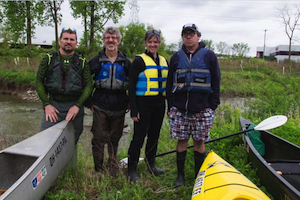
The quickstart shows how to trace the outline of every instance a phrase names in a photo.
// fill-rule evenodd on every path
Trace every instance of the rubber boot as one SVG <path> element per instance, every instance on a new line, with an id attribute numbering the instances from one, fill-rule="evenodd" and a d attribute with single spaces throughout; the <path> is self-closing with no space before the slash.
<path id="1" fill-rule="evenodd" d="M 177 150 L 177 156 L 176 160 L 177 164 L 177 174 L 178 172 L 177 178 L 174 184 L 175 187 L 179 187 L 183 185 L 184 185 L 184 170 L 185 162 L 187 151 L 179 152 Z"/>
<path id="2" fill-rule="evenodd" d="M 133 161 L 132 157 L 131 159 L 129 155 L 128 160 L 128 179 L 131 181 L 129 182 L 138 183 L 140 184 L 141 183 L 141 179 L 139 177 L 137 173 L 137 168 L 138 160 L 137 162 L 135 158 Z"/>
<path id="3" fill-rule="evenodd" d="M 201 153 L 196 151 L 194 151 L 194 156 L 195 172 L 195 178 L 196 180 L 199 171 L 204 161 L 206 153 L 205 155 L 205 153 Z"/>
<path id="4" fill-rule="evenodd" d="M 161 175 L 165 173 L 165 170 L 161 169 L 157 167 L 156 168 L 155 162 L 155 158 L 155 157 L 148 160 L 148 158 L 146 158 L 146 161 L 148 169 L 150 172 L 151 173 L 155 175 L 156 176 L 157 176 Z"/>

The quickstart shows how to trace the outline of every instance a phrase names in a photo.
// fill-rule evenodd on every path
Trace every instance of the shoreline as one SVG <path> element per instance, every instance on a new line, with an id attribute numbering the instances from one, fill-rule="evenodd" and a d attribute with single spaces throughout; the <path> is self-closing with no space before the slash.
<path id="1" fill-rule="evenodd" d="M 2 94 L 16 96 L 22 99 L 23 100 L 34 102 L 38 102 L 40 101 L 38 97 L 37 93 L 35 89 L 35 85 L 31 84 L 19 84 L 14 82 L 10 83 L 5 82 L 2 77 L 1 79 L 0 77 L 0 93 Z"/>

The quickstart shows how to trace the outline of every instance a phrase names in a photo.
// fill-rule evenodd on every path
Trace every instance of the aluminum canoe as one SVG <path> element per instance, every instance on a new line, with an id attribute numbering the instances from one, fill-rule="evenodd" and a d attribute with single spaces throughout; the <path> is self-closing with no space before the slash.
<path id="1" fill-rule="evenodd" d="M 24 140 L 12 146 L 0 151 L 0 200 L 15 200 L 19 199 L 26 200 L 37 200 L 41 199 L 51 186 L 65 167 L 67 166 L 72 157 L 75 146 L 75 137 L 73 125 L 67 121 L 63 121 L 55 125 Z"/>

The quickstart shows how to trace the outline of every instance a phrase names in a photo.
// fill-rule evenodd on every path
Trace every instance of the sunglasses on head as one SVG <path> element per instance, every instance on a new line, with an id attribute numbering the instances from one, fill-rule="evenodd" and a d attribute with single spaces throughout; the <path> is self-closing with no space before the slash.
<path id="1" fill-rule="evenodd" d="M 63 29 L 62 27 L 62 32 L 66 31 L 71 30 L 71 31 L 76 33 L 76 29 L 71 27 L 64 27 Z"/>
<path id="2" fill-rule="evenodd" d="M 148 35 L 152 33 L 156 34 L 156 35 L 160 36 L 160 32 L 155 30 L 150 30 L 146 32 L 146 35 Z"/>

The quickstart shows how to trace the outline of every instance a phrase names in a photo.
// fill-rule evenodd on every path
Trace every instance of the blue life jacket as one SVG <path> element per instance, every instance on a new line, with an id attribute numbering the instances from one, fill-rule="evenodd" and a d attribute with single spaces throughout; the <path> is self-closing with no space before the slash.
<path id="1" fill-rule="evenodd" d="M 172 93 L 179 92 L 187 92 L 187 91 L 207 93 L 212 93 L 211 82 L 211 76 L 210 71 L 206 65 L 204 61 L 204 57 L 209 49 L 206 48 L 202 48 L 196 52 L 194 56 L 190 60 L 182 49 L 177 52 L 179 57 L 179 62 L 176 70 L 173 75 L 173 84 Z"/>
<path id="2" fill-rule="evenodd" d="M 98 74 L 95 78 L 95 87 L 98 89 L 122 90 L 127 90 L 129 85 L 128 78 L 125 73 L 125 72 L 124 68 L 126 61 L 125 57 L 123 62 L 123 60 L 117 60 L 119 59 L 123 59 L 124 58 L 119 57 L 113 64 L 107 57 L 101 56 L 103 57 L 99 57 L 99 61 L 101 66 L 101 68 Z"/>

